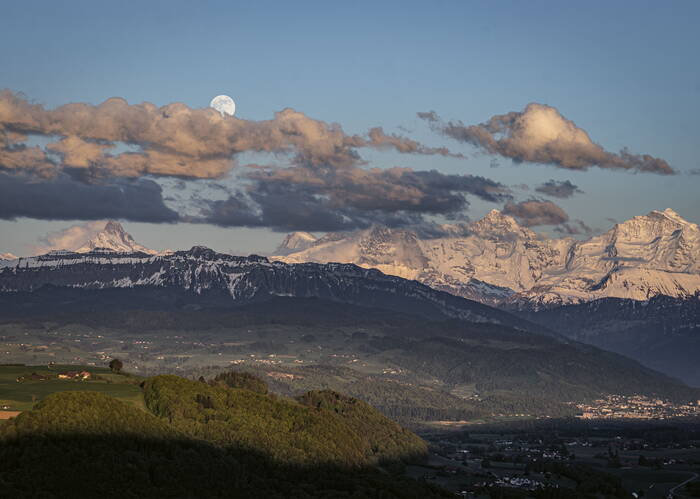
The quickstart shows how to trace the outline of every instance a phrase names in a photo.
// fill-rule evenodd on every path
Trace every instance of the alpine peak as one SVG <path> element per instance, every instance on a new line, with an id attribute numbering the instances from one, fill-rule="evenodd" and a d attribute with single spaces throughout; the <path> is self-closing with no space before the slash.
<path id="1" fill-rule="evenodd" d="M 317 240 L 317 238 L 308 232 L 298 231 L 290 233 L 286 236 L 280 245 L 277 250 L 277 254 L 286 254 L 305 249 L 313 245 Z"/>
<path id="2" fill-rule="evenodd" d="M 126 232 L 121 224 L 115 221 L 107 221 L 103 230 L 99 232 L 82 246 L 75 250 L 76 253 L 89 253 L 97 248 L 101 248 L 117 252 L 142 252 L 148 254 L 155 254 L 158 252 L 137 243 L 130 234 Z"/>

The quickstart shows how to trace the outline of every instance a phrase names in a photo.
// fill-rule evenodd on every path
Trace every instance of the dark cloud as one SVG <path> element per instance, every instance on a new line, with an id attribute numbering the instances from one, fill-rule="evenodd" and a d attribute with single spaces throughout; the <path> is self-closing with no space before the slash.
<path id="1" fill-rule="evenodd" d="M 697 169 L 692 169 L 687 171 L 688 175 L 700 175 L 700 168 L 695 168 Z"/>
<path id="2" fill-rule="evenodd" d="M 589 236 L 595 233 L 596 231 L 581 220 L 577 219 L 570 223 L 563 223 L 558 226 L 554 228 L 554 232 L 566 235 L 584 235 Z"/>
<path id="3" fill-rule="evenodd" d="M 560 198 L 567 198 L 571 197 L 576 193 L 581 193 L 583 192 L 575 185 L 568 180 L 562 181 L 558 181 L 552 179 L 536 187 L 534 191 L 550 196 Z"/>
<path id="4" fill-rule="evenodd" d="M 440 118 L 439 117 L 435 111 L 433 110 L 434 111 L 422 112 L 417 112 L 417 116 L 421 119 L 425 120 L 429 122 L 438 122 Z"/>
<path id="5" fill-rule="evenodd" d="M 559 225 L 568 222 L 569 218 L 565 211 L 557 205 L 549 201 L 531 200 L 515 203 L 510 202 L 506 204 L 502 213 L 515 217 L 523 226 L 554 225 Z"/>
<path id="6" fill-rule="evenodd" d="M 576 126 L 574 122 L 563 117 L 556 108 L 531 102 L 522 112 L 512 112 L 502 115 L 495 115 L 486 122 L 478 125 L 466 125 L 460 121 L 444 123 L 434 112 L 426 113 L 417 113 L 419 117 L 428 121 L 433 129 L 456 140 L 474 145 L 491 154 L 496 154 L 510 158 L 517 162 L 529 162 L 551 164 L 561 168 L 576 170 L 585 170 L 592 166 L 603 168 L 662 174 L 672 174 L 676 172 L 664 160 L 647 155 L 633 154 L 624 149 L 618 153 L 608 152 L 592 141 L 586 131 Z"/>
<path id="7" fill-rule="evenodd" d="M 333 231 L 366 228 L 374 223 L 393 227 L 422 224 L 424 215 L 442 215 L 448 218 L 459 218 L 462 211 L 468 207 L 467 193 L 492 202 L 502 202 L 511 198 L 508 188 L 496 182 L 480 177 L 465 175 L 447 175 L 434 171 L 415 171 L 403 168 L 379 169 L 345 168 L 344 169 L 297 167 L 256 170 L 247 174 L 249 183 L 244 191 L 232 194 L 227 200 L 199 201 L 204 214 L 200 221 L 225 226 L 266 226 L 282 230 Z"/>
<path id="8" fill-rule="evenodd" d="M 116 181 L 110 184 L 85 184 L 74 180 L 64 175 L 60 175 L 48 181 L 37 181 L 31 178 L 0 173 L 0 219 L 12 220 L 18 217 L 26 217 L 47 220 L 83 220 L 122 219 L 134 221 L 160 223 L 178 221 L 178 214 L 164 205 L 161 187 L 154 181 L 145 179 Z"/>

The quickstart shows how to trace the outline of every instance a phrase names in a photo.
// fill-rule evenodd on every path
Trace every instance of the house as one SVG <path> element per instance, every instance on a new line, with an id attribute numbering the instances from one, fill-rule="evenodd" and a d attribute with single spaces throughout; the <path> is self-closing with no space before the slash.
<path id="1" fill-rule="evenodd" d="M 91 373 L 87 371 L 66 371 L 68 372 L 59 373 L 57 377 L 60 379 L 87 380 L 91 378 Z"/>

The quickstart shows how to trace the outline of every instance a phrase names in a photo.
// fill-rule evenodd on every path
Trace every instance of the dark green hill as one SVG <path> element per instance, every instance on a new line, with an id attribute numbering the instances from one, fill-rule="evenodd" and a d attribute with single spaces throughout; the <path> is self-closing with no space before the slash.
<path id="1" fill-rule="evenodd" d="M 180 497 L 305 498 L 320 497 L 425 498 L 450 496 L 436 489 L 372 467 L 372 463 L 425 450 L 425 444 L 415 436 L 388 421 L 368 406 L 353 399 L 338 396 L 339 405 L 353 407 L 341 415 L 330 407 L 311 407 L 242 389 L 214 386 L 170 376 L 161 376 L 147 380 L 144 388 L 148 404 L 158 416 L 97 392 L 61 392 L 48 396 L 31 411 L 23 413 L 0 426 L 0 497 Z M 360 435 L 356 430 L 359 420 L 371 423 Z"/>
<path id="2" fill-rule="evenodd" d="M 145 382 L 144 396 L 147 407 L 156 415 L 166 419 L 185 434 L 220 445 L 232 445 L 260 452 L 277 461 L 300 464 L 333 464 L 352 467 L 383 461 L 406 459 L 424 454 L 428 451 L 424 442 L 382 415 L 370 406 L 355 399 L 344 397 L 344 402 L 354 408 L 352 416 L 338 413 L 330 407 L 311 407 L 289 400 L 241 389 L 190 381 L 176 376 L 165 375 L 151 378 Z M 362 422 L 369 423 L 364 428 Z"/>
<path id="3" fill-rule="evenodd" d="M 334 415 L 344 422 L 355 434 L 360 435 L 364 441 L 369 447 L 372 458 L 387 462 L 404 460 L 408 457 L 417 457 L 428 452 L 424 442 L 417 436 L 382 415 L 376 410 L 364 402 L 355 398 L 342 395 L 330 390 L 308 392 L 297 399 L 304 405 L 314 409 L 320 413 L 328 412 Z"/>

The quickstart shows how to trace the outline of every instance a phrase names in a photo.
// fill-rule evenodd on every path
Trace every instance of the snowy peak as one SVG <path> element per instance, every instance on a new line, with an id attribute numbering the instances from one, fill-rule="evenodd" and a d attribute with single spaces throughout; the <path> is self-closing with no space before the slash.
<path id="1" fill-rule="evenodd" d="M 125 253 L 142 252 L 148 254 L 156 254 L 157 252 L 135 242 L 132 236 L 126 232 L 120 223 L 112 221 L 108 221 L 103 230 L 98 233 L 79 248 L 74 251 L 77 253 L 87 253 L 99 248 Z"/>
<path id="2" fill-rule="evenodd" d="M 0 253 L 0 260 L 14 260 L 18 258 L 17 256 L 11 253 Z"/>
<path id="3" fill-rule="evenodd" d="M 288 254 L 292 252 L 303 250 L 313 245 L 317 240 L 317 238 L 308 232 L 298 231 L 287 235 L 277 249 L 277 254 Z"/>
<path id="4" fill-rule="evenodd" d="M 480 220 L 471 225 L 471 230 L 476 234 L 489 238 L 498 238 L 511 236 L 522 237 L 529 239 L 536 237 L 535 233 L 530 230 L 519 225 L 516 220 L 512 217 L 503 213 L 499 210 L 493 209 Z"/>
<path id="5" fill-rule="evenodd" d="M 681 230 L 698 231 L 698 226 L 687 221 L 670 208 L 662 211 L 655 210 L 646 215 L 636 217 L 616 225 L 613 230 L 628 237 L 643 238 L 663 236 L 671 235 L 680 229 Z"/>
<path id="6" fill-rule="evenodd" d="M 586 240 L 544 238 L 517 223 L 516 219 L 494 209 L 480 220 L 435 237 L 405 229 L 392 229 L 378 226 L 352 233 L 329 233 L 304 250 L 282 254 L 276 258 L 290 263 L 313 262 L 343 262 L 376 269 L 388 274 L 417 280 L 434 288 L 489 304 L 532 304 L 547 306 L 588 301 L 606 297 L 614 297 L 647 300 L 655 295 L 690 296 L 700 290 L 700 227 L 683 219 L 673 210 L 668 209 L 639 216 L 618 224 L 605 233 Z"/>

